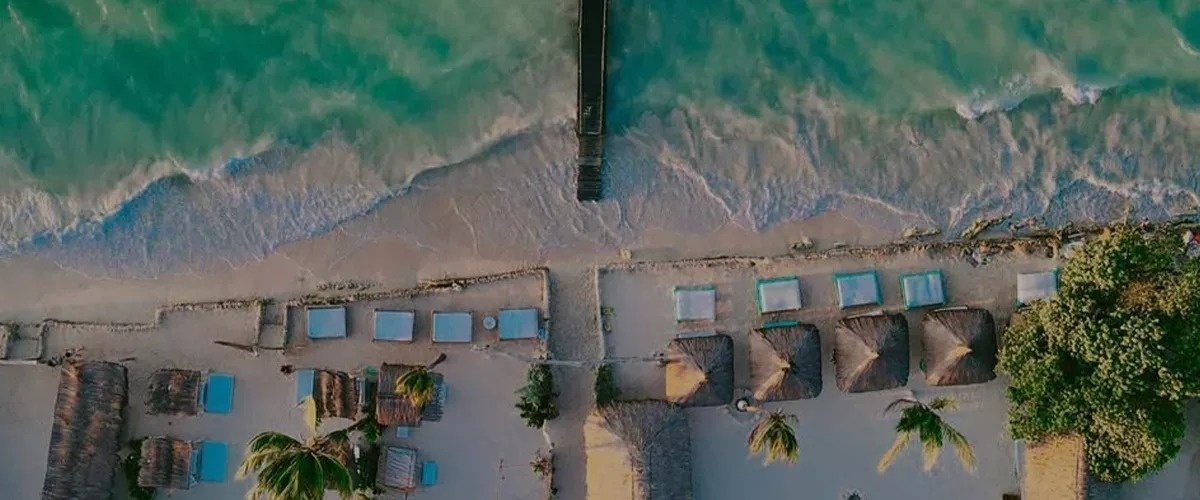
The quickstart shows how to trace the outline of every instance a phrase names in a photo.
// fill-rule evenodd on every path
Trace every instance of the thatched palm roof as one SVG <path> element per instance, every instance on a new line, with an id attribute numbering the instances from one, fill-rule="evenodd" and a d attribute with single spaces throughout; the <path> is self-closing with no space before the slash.
<path id="1" fill-rule="evenodd" d="M 119 460 L 118 454 L 123 423 L 123 411 L 127 403 L 127 373 L 124 366 L 107 362 L 66 363 L 63 368 L 55 407 L 42 500 L 108 500 L 111 494 L 114 476 Z"/>
<path id="2" fill-rule="evenodd" d="M 666 397 L 668 401 L 688 406 L 718 406 L 728 404 L 733 398 L 734 377 L 733 362 L 733 341 L 728 335 L 719 334 L 704 337 L 680 338 L 670 341 L 667 351 L 666 384 Z"/>
<path id="3" fill-rule="evenodd" d="M 683 409 L 672 404 L 659 401 L 622 401 L 598 408 L 587 419 L 584 429 L 585 448 L 587 464 L 587 499 L 592 500 L 686 500 L 692 499 L 690 434 L 687 414 Z"/>
<path id="4" fill-rule="evenodd" d="M 749 336 L 751 378 L 755 399 L 761 402 L 815 398 L 822 392 L 822 357 L 819 331 L 814 325 L 808 324 L 753 330 Z"/>
<path id="5" fill-rule="evenodd" d="M 203 376 L 201 372 L 195 370 L 173 369 L 168 368 L 155 371 L 150 377 L 147 394 L 147 414 L 186 415 L 196 415 L 199 410 L 200 394 Z"/>
<path id="6" fill-rule="evenodd" d="M 345 372 L 330 370 L 315 370 L 313 377 L 313 400 L 315 404 L 318 418 L 342 418 L 353 419 L 357 416 L 358 396 L 358 389 L 355 379 Z"/>
<path id="7" fill-rule="evenodd" d="M 968 308 L 964 309 L 938 310 L 927 314 L 922 321 L 922 343 L 925 362 L 925 373 L 927 384 L 935 386 L 964 385 L 983 383 L 994 379 L 997 360 L 997 346 L 994 321 L 991 314 L 984 309 Z"/>
<path id="8" fill-rule="evenodd" d="M 883 314 L 844 318 L 837 324 L 834 350 L 837 384 L 840 390 L 851 393 L 875 391 L 901 387 L 907 384 L 909 369 L 909 334 L 906 319 L 901 314 Z"/>
<path id="9" fill-rule="evenodd" d="M 141 466 L 138 476 L 137 481 L 140 486 L 151 488 L 186 489 L 190 488 L 192 484 L 192 468 L 193 446 L 192 442 L 166 437 L 153 437 L 143 440 L 141 447 Z"/>
<path id="10" fill-rule="evenodd" d="M 423 408 L 416 408 L 409 401 L 407 397 L 397 395 L 394 391 L 396 383 L 400 376 L 409 371 L 419 367 L 415 365 L 389 364 L 384 363 L 381 367 L 379 374 L 376 403 L 376 418 L 379 424 L 386 426 L 395 425 L 410 427 L 418 427 L 423 419 L 434 421 L 440 418 L 442 411 L 440 398 L 436 398 Z M 436 381 L 441 385 L 441 374 L 433 373 Z"/>

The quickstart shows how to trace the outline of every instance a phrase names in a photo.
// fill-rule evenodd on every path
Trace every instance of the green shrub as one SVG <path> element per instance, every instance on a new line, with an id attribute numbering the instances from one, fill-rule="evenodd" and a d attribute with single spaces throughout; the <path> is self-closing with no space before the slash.
<path id="1" fill-rule="evenodd" d="M 615 402 L 620 396 L 620 390 L 616 383 L 613 372 L 613 368 L 611 364 L 606 363 L 597 368 L 595 383 L 594 387 L 595 391 L 596 407 L 602 407 Z"/>
<path id="2" fill-rule="evenodd" d="M 154 500 L 156 489 L 139 486 L 138 481 L 138 477 L 141 467 L 141 445 L 145 438 L 129 440 L 130 453 L 121 461 L 121 467 L 126 483 L 129 497 L 135 500 Z"/>
<path id="3" fill-rule="evenodd" d="M 1177 239 L 1159 235 L 1148 235 L 1127 226 L 1113 231 L 1084 246 L 1062 269 L 1060 288 L 1055 298 L 1036 302 L 1021 312 L 1023 317 L 1005 332 L 999 370 L 1011 375 L 1009 425 L 1014 438 L 1036 441 L 1050 436 L 1075 434 L 1085 438 L 1090 473 L 1104 482 L 1135 481 L 1162 468 L 1178 454 L 1185 431 L 1185 401 L 1200 394 L 1200 261 L 1177 261 L 1184 248 Z"/>
<path id="4" fill-rule="evenodd" d="M 529 369 L 526 386 L 517 391 L 519 398 L 516 407 L 529 427 L 540 428 L 548 421 L 556 418 L 559 414 L 555 400 L 557 396 L 550 367 L 544 364 L 535 364 Z"/>

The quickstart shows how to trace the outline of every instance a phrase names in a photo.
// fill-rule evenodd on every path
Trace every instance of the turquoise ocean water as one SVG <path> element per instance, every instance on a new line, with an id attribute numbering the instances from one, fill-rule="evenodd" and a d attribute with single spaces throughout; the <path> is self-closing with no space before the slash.
<path id="1" fill-rule="evenodd" d="M 114 256 L 147 263 L 166 253 L 254 258 L 276 245 L 326 231 L 398 194 L 421 172 L 470 160 L 483 161 L 496 144 L 568 133 L 575 102 L 574 4 L 560 1 L 402 0 L 160 2 L 145 0 L 13 0 L 0 13 L 0 250 L 61 252 L 68 247 L 113 248 Z M 1154 218 L 1195 209 L 1200 179 L 1200 3 L 1192 1 L 1032 0 L 867 2 L 807 0 L 611 0 L 609 156 L 617 175 L 652 175 L 661 170 L 682 171 L 703 183 L 730 219 L 757 229 L 835 208 L 870 205 L 930 224 L 958 227 L 974 216 L 999 212 L 1045 216 L 1050 222 L 1108 217 L 1127 208 Z M 574 151 L 547 147 L 527 161 L 565 166 Z"/>

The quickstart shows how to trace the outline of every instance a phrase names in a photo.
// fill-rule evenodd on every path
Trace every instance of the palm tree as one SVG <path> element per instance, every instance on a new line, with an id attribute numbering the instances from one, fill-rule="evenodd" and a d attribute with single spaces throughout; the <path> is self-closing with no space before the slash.
<path id="1" fill-rule="evenodd" d="M 265 496 L 269 500 L 322 500 L 326 489 L 336 490 L 342 499 L 361 498 L 360 492 L 356 491 L 348 463 L 348 451 L 351 431 L 362 432 L 365 440 L 372 443 L 378 441 L 379 431 L 372 412 L 348 427 L 318 436 L 320 423 L 314 398 L 308 395 L 301 403 L 305 413 L 304 419 L 312 437 L 303 443 L 285 434 L 271 431 L 259 433 L 248 442 L 244 460 L 237 473 L 237 479 L 244 479 L 252 473 L 256 474 L 256 484 L 247 495 L 246 499 L 257 500 Z"/>
<path id="2" fill-rule="evenodd" d="M 764 453 L 764 465 L 769 464 L 774 461 L 786 461 L 794 464 L 798 458 L 799 449 L 794 430 L 791 424 L 796 421 L 796 417 L 778 410 L 770 413 L 759 420 L 749 434 L 747 440 L 748 449 L 751 455 Z"/>
<path id="3" fill-rule="evenodd" d="M 243 479 L 252 473 L 256 474 L 255 485 L 247 495 L 247 499 L 257 500 L 264 497 L 270 500 L 323 500 L 327 488 L 336 491 L 342 500 L 354 498 L 354 488 L 352 476 L 346 464 L 343 450 L 346 445 L 345 434 L 340 431 L 326 436 L 314 436 L 303 442 L 282 433 L 270 431 L 257 434 L 247 444 L 245 458 L 237 473 L 237 479 Z"/>
<path id="4" fill-rule="evenodd" d="M 973 471 L 975 467 L 975 457 L 971 446 L 963 435 L 944 421 L 938 412 L 956 409 L 956 403 L 952 398 L 939 397 L 926 404 L 910 398 L 901 398 L 891 403 L 884 411 L 885 415 L 894 409 L 903 407 L 900 419 L 896 425 L 897 436 L 892 446 L 885 453 L 878 464 L 877 471 L 881 474 L 889 468 L 902 450 L 916 437 L 923 447 L 923 470 L 929 472 L 936 463 L 944 442 L 949 441 L 965 470 Z"/>
<path id="5" fill-rule="evenodd" d="M 397 395 L 407 397 L 413 406 L 421 408 L 433 400 L 436 394 L 436 380 L 431 370 L 446 359 L 446 354 L 441 353 L 434 361 L 422 367 L 416 367 L 406 372 L 397 378 L 394 391 Z"/>

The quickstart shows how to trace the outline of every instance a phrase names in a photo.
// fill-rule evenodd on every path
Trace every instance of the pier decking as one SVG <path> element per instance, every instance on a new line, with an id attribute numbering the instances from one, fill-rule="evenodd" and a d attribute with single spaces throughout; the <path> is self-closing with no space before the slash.
<path id="1" fill-rule="evenodd" d="M 608 0 L 580 0 L 579 23 L 579 61 L 577 133 L 579 144 L 577 159 L 578 170 L 577 187 L 577 199 L 581 201 L 598 201 L 602 196 L 602 181 L 604 114 L 606 67 L 606 29 Z"/>

